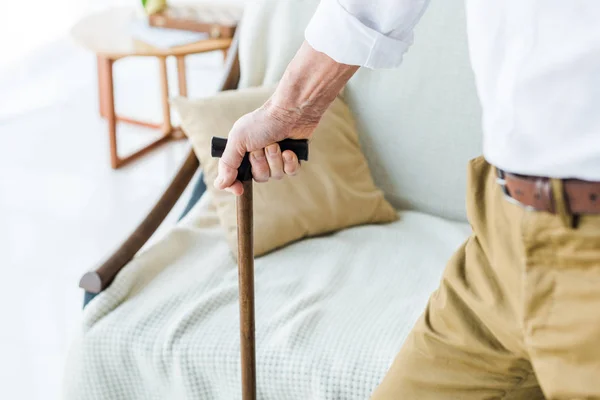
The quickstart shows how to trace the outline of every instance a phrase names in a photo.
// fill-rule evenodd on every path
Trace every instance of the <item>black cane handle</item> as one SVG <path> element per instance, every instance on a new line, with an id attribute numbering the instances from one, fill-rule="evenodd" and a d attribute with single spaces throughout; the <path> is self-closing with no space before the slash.
<path id="1" fill-rule="evenodd" d="M 308 140 L 304 139 L 284 139 L 278 143 L 282 152 L 289 150 L 294 152 L 299 160 L 304 161 L 308 161 Z M 249 152 L 244 157 L 241 165 L 238 170 L 238 175 L 237 179 L 241 181 L 246 181 L 252 179 L 251 166 L 249 159 Z M 212 157 L 220 158 L 224 152 L 227 142 L 226 138 L 212 137 L 211 152 Z"/>

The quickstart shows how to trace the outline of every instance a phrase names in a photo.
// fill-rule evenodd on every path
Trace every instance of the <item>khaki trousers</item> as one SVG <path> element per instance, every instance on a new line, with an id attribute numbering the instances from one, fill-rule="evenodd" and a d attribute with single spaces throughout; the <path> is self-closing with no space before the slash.
<path id="1" fill-rule="evenodd" d="M 439 287 L 432 295 L 425 311 L 414 327 L 384 380 L 373 394 L 374 400 L 393 399 L 419 400 L 438 399 L 480 400 L 485 399 L 600 399 L 600 215 L 581 215 L 575 229 L 570 223 L 572 216 L 529 211 L 506 200 L 495 180 L 495 169 L 481 158 L 472 161 L 469 168 L 468 215 L 474 232 L 448 263 Z M 558 209 L 566 209 L 559 185 L 554 183 L 554 196 Z"/>

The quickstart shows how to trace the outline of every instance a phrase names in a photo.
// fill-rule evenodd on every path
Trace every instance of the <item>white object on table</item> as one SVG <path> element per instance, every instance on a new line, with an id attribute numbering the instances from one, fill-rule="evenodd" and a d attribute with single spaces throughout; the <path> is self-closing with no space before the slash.
<path id="1" fill-rule="evenodd" d="M 131 34 L 134 38 L 157 48 L 161 48 L 165 49 L 197 42 L 209 38 L 208 33 L 204 33 L 162 28 L 158 27 L 153 27 L 148 24 L 147 20 L 134 18 L 130 21 L 129 28 Z"/>

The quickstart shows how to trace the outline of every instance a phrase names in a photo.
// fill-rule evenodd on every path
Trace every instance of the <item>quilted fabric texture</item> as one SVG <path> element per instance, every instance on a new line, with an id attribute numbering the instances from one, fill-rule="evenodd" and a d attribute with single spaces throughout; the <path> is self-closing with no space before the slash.
<path id="1" fill-rule="evenodd" d="M 401 212 L 399 222 L 353 228 L 325 237 L 304 240 L 256 260 L 256 318 L 258 398 L 262 400 L 314 399 L 323 400 L 365 400 L 379 383 L 437 284 L 446 260 L 470 231 L 469 226 L 414 212 Z M 89 303 L 84 312 L 83 330 L 69 357 L 65 385 L 65 400 L 190 400 L 235 400 L 241 398 L 237 288 L 237 267 L 229 255 L 229 249 L 208 192 L 185 219 L 162 239 L 134 259 L 109 288 Z"/>
<path id="2" fill-rule="evenodd" d="M 297 176 L 276 181 L 254 185 L 254 241 L 255 255 L 259 256 L 302 238 L 319 235 L 362 224 L 384 223 L 396 220 L 396 212 L 373 182 L 366 160 L 361 151 L 352 116 L 347 106 L 338 98 L 331 105 L 321 120 L 310 142 L 309 151 L 309 161 L 303 164 Z M 226 137 L 237 119 L 263 105 L 273 92 L 273 87 L 260 87 L 220 93 L 208 99 L 190 100 L 180 98 L 175 100 L 174 104 L 181 117 L 183 129 L 189 138 L 200 161 L 208 188 L 212 192 L 219 217 L 230 241 L 233 253 L 237 254 L 236 197 L 228 192 L 215 190 L 212 184 L 217 174 L 219 160 L 211 156 L 211 138 L 215 136 Z"/>

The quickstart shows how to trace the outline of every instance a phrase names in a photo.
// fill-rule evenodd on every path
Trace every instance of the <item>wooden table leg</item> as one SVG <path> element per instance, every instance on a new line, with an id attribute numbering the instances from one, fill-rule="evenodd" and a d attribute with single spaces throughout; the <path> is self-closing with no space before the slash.
<path id="1" fill-rule="evenodd" d="M 106 118 L 107 114 L 106 107 L 106 102 L 107 92 L 106 94 L 107 87 L 106 76 L 108 72 L 107 69 L 107 59 L 99 55 L 97 57 L 98 90 L 99 102 L 99 112 L 102 118 Z"/>
<path id="2" fill-rule="evenodd" d="M 166 59 L 166 57 L 159 57 L 160 72 L 161 92 L 161 97 L 163 113 L 163 133 L 168 136 L 172 130 L 169 97 L 168 74 Z"/>
<path id="3" fill-rule="evenodd" d="M 183 97 L 187 97 L 188 93 L 187 88 L 187 74 L 185 60 L 185 56 L 176 56 L 177 63 L 178 83 L 178 94 Z M 187 138 L 180 127 L 174 127 L 171 132 L 172 138 L 176 140 Z"/>
<path id="4" fill-rule="evenodd" d="M 118 156 L 117 141 L 117 122 L 120 121 L 147 127 L 156 128 L 155 124 L 148 123 L 127 118 L 117 116 L 115 110 L 114 89 L 113 70 L 114 60 L 99 56 L 97 57 L 98 67 L 99 101 L 100 101 L 100 114 L 106 118 L 108 125 L 111 168 L 116 169 L 131 162 L 172 139 L 173 129 L 171 124 L 166 59 L 165 57 L 159 58 L 160 64 L 161 86 L 162 95 L 163 117 L 164 120 L 162 125 L 163 135 L 145 146 L 122 158 Z"/>
<path id="5" fill-rule="evenodd" d="M 178 79 L 179 91 L 179 95 L 183 97 L 187 97 L 187 78 L 186 73 L 185 56 L 177 56 L 177 65 Z"/>
<path id="6" fill-rule="evenodd" d="M 242 396 L 242 400 L 256 400 L 256 371 L 255 348 L 255 318 L 254 295 L 254 266 L 253 243 L 253 185 L 252 180 L 242 182 L 244 191 L 242 195 L 237 198 L 237 215 L 239 287 L 240 329 Z"/>
<path id="7" fill-rule="evenodd" d="M 102 115 L 106 117 L 108 125 L 109 135 L 110 158 L 111 166 L 114 170 L 119 167 L 119 159 L 117 149 L 116 124 L 117 120 L 115 112 L 114 95 L 113 66 L 113 60 L 99 56 L 98 59 L 99 84 L 100 96 L 100 111 Z"/>
<path id="8" fill-rule="evenodd" d="M 99 106 L 99 112 L 101 117 L 106 118 L 108 113 L 107 110 L 108 86 L 106 75 L 112 72 L 108 70 L 107 60 L 103 56 L 97 55 L 98 86 Z M 116 115 L 117 122 L 122 122 L 139 126 L 146 127 L 153 129 L 162 129 L 162 124 L 153 123 L 132 118 Z"/>

